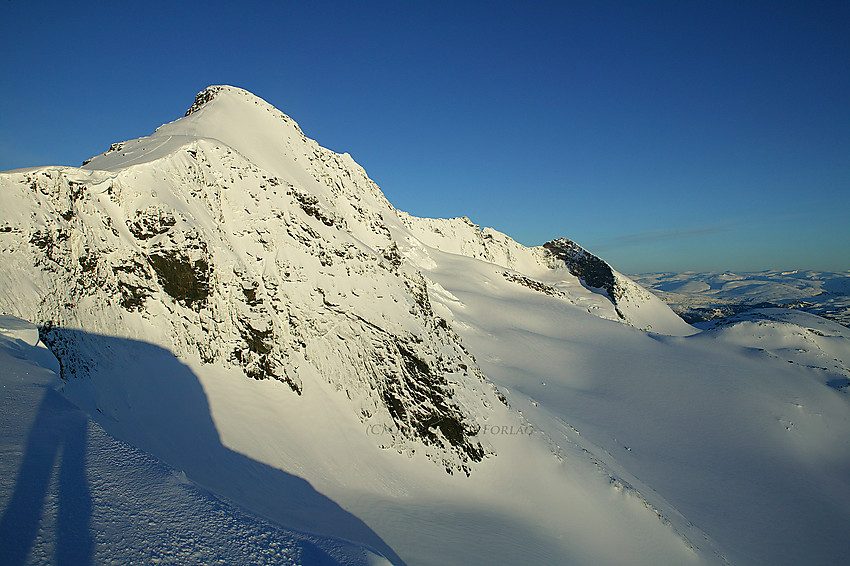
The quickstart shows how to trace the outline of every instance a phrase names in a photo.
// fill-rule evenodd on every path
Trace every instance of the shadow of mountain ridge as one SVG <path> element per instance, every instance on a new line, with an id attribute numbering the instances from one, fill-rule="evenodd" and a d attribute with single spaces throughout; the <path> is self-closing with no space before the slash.
<path id="1" fill-rule="evenodd" d="M 196 375 L 168 350 L 146 342 L 93 334 L 78 330 L 53 327 L 41 331 L 42 339 L 59 359 L 64 379 L 75 376 L 66 386 L 71 399 L 84 410 L 110 434 L 155 456 L 169 465 L 182 471 L 195 483 L 289 529 L 348 541 L 372 549 L 398 565 L 405 565 L 399 556 L 365 523 L 316 490 L 304 479 L 254 460 L 223 445 L 211 415 L 207 397 Z"/>

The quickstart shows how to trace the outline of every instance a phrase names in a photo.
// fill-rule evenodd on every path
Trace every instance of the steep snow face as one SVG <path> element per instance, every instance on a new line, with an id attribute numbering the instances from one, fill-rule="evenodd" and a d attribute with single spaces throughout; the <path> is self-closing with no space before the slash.
<path id="1" fill-rule="evenodd" d="M 112 172 L 53 169 L 10 175 L 4 193 L 18 220 L 10 234 L 13 271 L 6 271 L 7 287 L 25 292 L 19 297 L 9 296 L 3 308 L 56 328 L 46 336 L 57 346 L 64 340 L 62 328 L 80 327 L 110 335 L 144 337 L 186 356 L 197 355 L 203 362 L 239 365 L 249 378 L 282 380 L 297 394 L 304 389 L 302 368 L 310 367 L 347 394 L 364 421 L 380 415 L 395 423 L 391 443 L 403 450 L 406 440 L 421 442 L 450 470 L 464 470 L 484 457 L 485 450 L 473 437 L 477 426 L 468 410 L 498 400 L 446 322 L 430 309 L 426 285 L 418 271 L 401 263 L 387 229 L 351 208 L 347 218 L 311 194 L 254 166 L 232 150 L 202 138 L 161 159 Z M 369 231 L 370 247 L 346 228 L 362 221 L 360 233 Z M 86 369 L 69 363 L 69 376 Z"/>

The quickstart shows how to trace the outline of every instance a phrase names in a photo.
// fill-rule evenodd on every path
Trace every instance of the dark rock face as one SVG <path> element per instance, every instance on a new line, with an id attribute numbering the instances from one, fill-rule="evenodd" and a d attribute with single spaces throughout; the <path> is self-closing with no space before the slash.
<path id="1" fill-rule="evenodd" d="M 604 261 L 589 252 L 571 240 L 561 238 L 543 244 L 543 248 L 548 252 L 551 258 L 562 261 L 573 275 L 579 278 L 582 282 L 591 287 L 604 289 L 614 305 L 616 306 L 618 299 L 622 296 L 622 292 L 618 287 L 611 267 Z"/>
<path id="2" fill-rule="evenodd" d="M 328 210 L 322 207 L 319 203 L 319 199 L 313 195 L 303 193 L 294 191 L 293 196 L 295 200 L 305 213 L 315 218 L 327 226 L 336 226 L 339 228 L 344 228 L 345 224 L 343 220 Z"/>
<path id="3" fill-rule="evenodd" d="M 485 455 L 483 447 L 472 439 L 479 432 L 477 426 L 468 422 L 461 409 L 453 404 L 451 387 L 441 372 L 448 368 L 433 368 L 409 349 L 410 345 L 400 341 L 386 344 L 387 349 L 401 359 L 403 370 L 379 377 L 381 396 L 395 424 L 404 435 L 411 437 L 418 437 L 431 446 L 442 446 L 445 440 L 452 447 L 473 462 L 481 461 Z M 459 467 L 468 475 L 470 470 L 466 464 Z M 452 474 L 452 467 L 446 464 L 447 471 Z"/>
<path id="4" fill-rule="evenodd" d="M 139 311 L 143 310 L 146 298 L 153 293 L 154 288 L 151 282 L 151 272 L 142 257 L 129 257 L 112 265 L 112 270 L 116 278 L 117 289 L 121 297 L 118 304 L 129 311 Z"/>
<path id="5" fill-rule="evenodd" d="M 177 251 L 167 252 L 163 251 L 149 256 L 149 260 L 165 292 L 176 300 L 184 302 L 188 306 L 205 301 L 209 294 L 209 264 L 203 259 L 192 260 Z"/>
<path id="6" fill-rule="evenodd" d="M 506 280 L 522 285 L 528 288 L 541 293 L 552 296 L 561 297 L 565 296 L 564 293 L 553 287 L 532 279 L 526 276 L 512 273 L 506 271 L 502 274 Z"/>
<path id="7" fill-rule="evenodd" d="M 135 238 L 142 240 L 146 240 L 166 232 L 176 224 L 176 220 L 172 212 L 158 207 L 150 207 L 142 211 L 137 211 L 135 218 L 127 221 L 128 228 Z"/>
<path id="8" fill-rule="evenodd" d="M 211 86 L 197 94 L 194 103 L 186 112 L 184 116 L 188 116 L 201 108 L 205 104 L 212 100 L 221 89 L 221 87 Z"/>

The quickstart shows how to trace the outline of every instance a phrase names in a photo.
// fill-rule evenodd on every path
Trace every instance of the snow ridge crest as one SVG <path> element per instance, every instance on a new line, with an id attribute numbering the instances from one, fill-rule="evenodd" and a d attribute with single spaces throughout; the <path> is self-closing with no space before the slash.
<path id="1" fill-rule="evenodd" d="M 222 92 L 231 92 L 249 98 L 261 100 L 255 95 L 246 90 L 236 87 L 228 85 L 211 85 L 198 93 L 191 107 L 185 112 L 184 117 L 188 116 L 199 110 L 205 105 L 210 102 Z M 264 103 L 268 104 L 267 102 L 263 101 Z"/>

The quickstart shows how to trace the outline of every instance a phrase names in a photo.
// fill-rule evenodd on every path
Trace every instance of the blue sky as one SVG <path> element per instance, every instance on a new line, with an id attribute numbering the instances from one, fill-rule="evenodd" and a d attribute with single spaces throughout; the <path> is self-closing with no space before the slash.
<path id="1" fill-rule="evenodd" d="M 53 2 L 0 0 L 0 170 L 47 164 L 77 165 L 118 141 L 139 137 L 182 115 L 198 91 L 211 84 L 231 84 L 248 89 L 293 117 L 309 137 L 336 151 L 351 153 L 397 207 L 420 216 L 467 216 L 533 246 L 561 236 L 575 240 L 625 272 L 701 270 L 850 269 L 850 2 L 657 2 L 368 2 Z"/>

